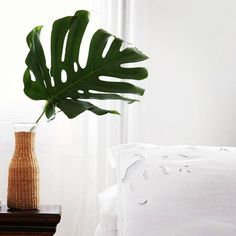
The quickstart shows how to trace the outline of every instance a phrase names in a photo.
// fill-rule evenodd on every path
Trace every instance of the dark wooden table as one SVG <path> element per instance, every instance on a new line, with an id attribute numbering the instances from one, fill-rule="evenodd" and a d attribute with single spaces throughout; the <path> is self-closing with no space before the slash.
<path id="1" fill-rule="evenodd" d="M 10 210 L 5 206 L 0 207 L 0 236 L 51 236 L 55 234 L 57 225 L 60 221 L 61 217 L 61 206 L 53 205 L 42 205 L 39 210 L 27 211 Z"/>

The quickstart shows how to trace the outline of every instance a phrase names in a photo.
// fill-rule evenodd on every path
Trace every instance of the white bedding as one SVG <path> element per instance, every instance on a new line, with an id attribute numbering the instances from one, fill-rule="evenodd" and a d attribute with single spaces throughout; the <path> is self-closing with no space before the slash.
<path id="1" fill-rule="evenodd" d="M 163 147 L 151 145 L 134 145 L 123 145 L 111 150 L 116 163 L 119 188 L 119 212 L 118 216 L 119 228 L 119 236 L 232 236 L 236 235 L 236 148 L 178 146 L 174 147 Z"/>
<path id="2" fill-rule="evenodd" d="M 118 194 L 117 189 L 117 185 L 114 185 L 106 189 L 98 195 L 98 199 L 100 207 L 99 212 L 99 223 L 97 227 L 95 232 L 95 236 L 116 236 L 118 235 L 117 230 L 118 229 L 117 224 L 117 200 Z"/>
<path id="3" fill-rule="evenodd" d="M 108 231 L 103 229 L 99 223 L 98 225 L 95 232 L 95 236 L 118 236 L 118 231 L 116 230 Z"/>

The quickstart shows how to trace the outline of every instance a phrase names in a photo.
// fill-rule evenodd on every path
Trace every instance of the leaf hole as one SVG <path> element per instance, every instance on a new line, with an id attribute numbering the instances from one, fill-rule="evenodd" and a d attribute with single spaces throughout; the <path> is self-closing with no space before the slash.
<path id="1" fill-rule="evenodd" d="M 103 94 L 104 94 L 104 92 L 93 90 L 89 90 L 88 92 L 90 93 Z"/>
<path id="2" fill-rule="evenodd" d="M 61 73 L 61 81 L 64 83 L 68 82 L 67 81 L 67 72 L 64 70 L 62 70 Z"/>
<path id="3" fill-rule="evenodd" d="M 65 58 L 66 50 L 66 46 L 68 37 L 69 31 L 68 31 L 65 36 L 64 40 L 62 53 L 61 57 L 61 61 L 64 62 Z"/>
<path id="4" fill-rule="evenodd" d="M 128 62 L 130 63 L 126 63 L 120 64 L 121 69 L 122 68 L 131 68 L 142 67 L 143 66 L 143 62 Z"/>
<path id="5" fill-rule="evenodd" d="M 132 47 L 133 47 L 131 43 L 123 42 L 122 43 L 119 51 L 121 52 L 127 48 Z"/>
<path id="6" fill-rule="evenodd" d="M 123 63 L 125 64 L 121 64 L 120 67 L 123 68 L 129 68 L 130 67 L 130 63 Z"/>
<path id="7" fill-rule="evenodd" d="M 30 70 L 29 69 L 30 75 L 30 77 L 32 81 L 36 81 L 36 79 L 34 73 Z"/>
<path id="8" fill-rule="evenodd" d="M 80 94 L 84 94 L 84 91 L 82 90 L 78 90 L 79 95 Z"/>
<path id="9" fill-rule="evenodd" d="M 55 82 L 53 77 L 51 77 L 51 83 L 52 87 L 55 87 Z"/>
<path id="10" fill-rule="evenodd" d="M 99 76 L 99 80 L 109 82 L 118 82 L 117 78 L 113 77 L 101 76 Z"/>
<path id="11" fill-rule="evenodd" d="M 92 33 L 94 29 L 93 26 L 94 28 L 93 22 L 96 26 L 96 22 L 93 21 L 93 19 L 91 19 L 91 23 L 89 24 L 88 25 L 81 42 L 78 58 L 78 62 L 80 66 L 80 68 L 84 69 L 86 66 L 88 58 L 89 51 L 91 39 L 92 39 L 93 33 Z"/>
<path id="12" fill-rule="evenodd" d="M 72 100 L 72 98 L 70 97 L 66 97 L 67 100 Z"/>
<path id="13" fill-rule="evenodd" d="M 78 63 L 76 62 L 74 62 L 74 71 L 77 72 L 78 72 Z"/>
<path id="14" fill-rule="evenodd" d="M 43 80 L 44 85 L 47 89 L 47 85 L 45 81 Z"/>
<path id="15" fill-rule="evenodd" d="M 102 54 L 102 58 L 105 58 L 110 48 L 112 43 L 115 38 L 116 37 L 113 36 L 109 37 L 109 38 L 105 47 Z"/>

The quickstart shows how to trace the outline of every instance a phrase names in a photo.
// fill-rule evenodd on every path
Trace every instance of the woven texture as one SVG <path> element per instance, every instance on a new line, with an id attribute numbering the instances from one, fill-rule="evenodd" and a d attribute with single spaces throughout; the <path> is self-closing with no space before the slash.
<path id="1" fill-rule="evenodd" d="M 39 166 L 35 154 L 34 148 L 35 132 L 15 132 L 15 151 L 9 167 L 8 182 L 8 191 L 7 204 L 9 208 L 20 209 L 20 210 L 39 209 Z"/>

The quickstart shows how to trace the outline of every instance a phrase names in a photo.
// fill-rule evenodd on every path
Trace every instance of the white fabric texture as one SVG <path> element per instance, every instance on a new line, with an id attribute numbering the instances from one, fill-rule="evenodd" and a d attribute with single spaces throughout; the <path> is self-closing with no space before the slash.
<path id="1" fill-rule="evenodd" d="M 117 235 L 117 229 L 118 231 L 117 222 L 117 200 L 118 196 L 117 185 L 114 185 L 108 188 L 98 195 L 100 207 L 99 212 L 99 223 L 96 230 L 95 236 L 99 236 L 102 235 L 106 236 L 113 235 Z"/>
<path id="2" fill-rule="evenodd" d="M 118 236 L 118 232 L 117 230 L 105 231 L 102 229 L 100 225 L 98 225 L 95 232 L 95 236 Z"/>
<path id="3" fill-rule="evenodd" d="M 119 236 L 155 236 L 159 235 L 164 236 L 231 236 L 236 234 L 236 148 L 220 147 L 206 147 L 178 146 L 166 147 L 141 144 L 118 146 L 120 156 L 116 157 L 119 189 L 119 223 Z"/>

